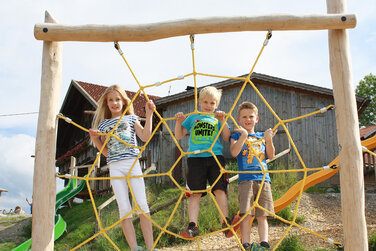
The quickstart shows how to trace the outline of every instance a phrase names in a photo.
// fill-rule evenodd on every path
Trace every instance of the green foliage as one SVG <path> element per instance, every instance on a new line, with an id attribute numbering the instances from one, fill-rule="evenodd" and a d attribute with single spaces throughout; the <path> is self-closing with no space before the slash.
<path id="1" fill-rule="evenodd" d="M 4 244 L 0 244 L 0 251 L 8 251 L 13 249 L 17 247 L 18 246 L 14 243 L 12 242 L 8 242 Z"/>
<path id="2" fill-rule="evenodd" d="M 275 250 L 280 251 L 303 251 L 307 250 L 304 246 L 301 240 L 299 240 L 299 237 L 295 235 L 291 235 L 291 236 L 286 237 L 282 242 L 280 246 Z"/>
<path id="3" fill-rule="evenodd" d="M 369 250 L 372 251 L 376 251 L 376 232 L 374 232 L 370 234 L 368 240 L 369 246 Z"/>
<path id="4" fill-rule="evenodd" d="M 368 106 L 365 110 L 361 115 L 359 119 L 360 123 L 360 125 L 365 126 L 375 125 L 376 123 L 376 76 L 371 73 L 370 74 L 366 76 L 360 81 L 358 86 L 356 88 L 356 94 L 365 97 L 370 100 L 370 102 Z"/>
<path id="5" fill-rule="evenodd" d="M 282 196 L 283 194 L 297 182 L 297 173 L 295 172 L 284 172 L 280 173 L 270 173 L 270 177 L 272 182 L 272 187 L 273 199 L 275 200 Z M 282 163 L 284 162 L 272 162 L 274 163 L 268 165 L 268 169 L 271 170 L 286 170 L 288 169 L 285 164 Z"/>
<path id="6" fill-rule="evenodd" d="M 323 194 L 327 193 L 328 188 L 324 187 L 321 187 L 317 185 L 313 185 L 315 186 L 312 186 L 305 190 L 306 193 L 314 193 Z"/>
<path id="7" fill-rule="evenodd" d="M 280 173 L 271 173 L 270 176 L 272 181 L 272 185 L 273 201 L 279 198 L 289 190 L 293 185 L 297 183 L 298 179 L 297 176 L 298 176 L 296 172 L 284 172 Z M 286 207 L 280 211 L 276 213 L 279 217 L 292 222 L 294 214 L 292 211 L 292 207 L 291 204 Z M 286 165 L 281 162 L 274 162 L 268 166 L 269 170 L 287 170 Z M 305 216 L 297 215 L 295 222 L 299 224 L 305 221 Z M 272 219 L 271 222 L 272 224 L 276 224 L 280 222 L 280 221 L 276 219 Z"/>
<path id="8" fill-rule="evenodd" d="M 89 200 L 79 204 L 73 204 L 73 207 L 71 208 L 66 207 L 59 210 L 58 213 L 60 213 L 65 221 L 67 222 L 67 232 L 60 238 L 55 242 L 55 246 L 56 250 L 69 250 L 73 248 L 78 245 L 85 240 L 94 235 L 96 223 L 92 204 Z M 107 199 L 105 198 L 96 198 L 97 207 L 98 206 Z"/>
<path id="9" fill-rule="evenodd" d="M 233 161 L 226 163 L 225 168 L 226 170 L 231 171 L 238 171 L 238 168 L 237 161 Z M 234 176 L 238 174 L 234 173 L 229 173 L 229 178 L 233 177 Z"/>

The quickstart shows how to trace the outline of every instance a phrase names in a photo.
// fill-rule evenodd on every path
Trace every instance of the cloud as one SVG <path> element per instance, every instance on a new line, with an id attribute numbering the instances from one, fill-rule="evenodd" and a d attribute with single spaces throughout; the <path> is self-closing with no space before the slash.
<path id="1" fill-rule="evenodd" d="M 18 205 L 22 207 L 27 212 L 25 209 L 27 206 L 25 199 L 26 197 L 31 198 L 32 194 L 33 180 L 33 175 L 34 159 L 30 156 L 34 154 L 35 142 L 35 138 L 22 134 L 10 136 L 4 135 L 0 135 L 0 158 L 2 161 L 0 168 L 0 187 L 9 191 L 4 193 L 1 199 L 0 206 L 1 209 L 13 209 Z"/>

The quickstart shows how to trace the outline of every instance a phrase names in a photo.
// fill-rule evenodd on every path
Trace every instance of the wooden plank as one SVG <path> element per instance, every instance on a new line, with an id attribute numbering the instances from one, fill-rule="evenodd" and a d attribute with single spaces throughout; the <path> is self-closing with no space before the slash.
<path id="1" fill-rule="evenodd" d="M 33 203 L 32 226 L 32 251 L 49 250 L 54 250 L 54 225 L 56 190 L 55 163 L 56 145 L 56 137 L 57 125 L 56 118 L 59 108 L 60 93 L 62 78 L 62 45 L 58 42 L 44 42 L 43 48 L 42 67 L 40 103 L 35 151 L 35 162 L 33 184 Z M 45 14 L 45 22 L 51 22 L 56 23 L 56 21 L 47 11 Z"/>
<path id="2" fill-rule="evenodd" d="M 334 97 L 336 108 L 336 115 L 338 142 L 340 147 L 339 156 L 339 164 L 341 168 L 340 180 L 341 188 L 342 219 L 344 230 L 345 250 L 352 250 L 355 246 L 357 250 L 368 250 L 367 230 L 365 216 L 365 204 L 364 183 L 362 163 L 362 153 L 360 139 L 359 126 L 355 94 L 353 87 L 353 82 L 351 65 L 348 33 L 347 30 L 329 30 L 328 39 L 329 45 L 330 69 L 332 80 Z M 346 7 L 346 0 L 327 0 L 327 7 L 328 13 L 340 13 L 345 11 Z"/>
<path id="3" fill-rule="evenodd" d="M 34 30 L 34 35 L 37 40 L 54 41 L 77 41 L 100 42 L 127 41 L 140 42 L 152 41 L 165 38 L 195 34 L 201 34 L 231 32 L 248 31 L 287 30 L 317 30 L 354 28 L 356 25 L 356 18 L 354 14 L 332 14 L 310 15 L 305 15 L 275 14 L 277 15 L 230 17 L 219 17 L 188 19 L 137 25 L 105 25 L 97 24 L 75 25 L 50 24 L 44 23 L 35 25 Z"/>

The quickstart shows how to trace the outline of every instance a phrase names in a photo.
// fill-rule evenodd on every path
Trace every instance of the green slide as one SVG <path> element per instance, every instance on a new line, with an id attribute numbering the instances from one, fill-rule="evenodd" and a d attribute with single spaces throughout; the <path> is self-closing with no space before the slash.
<path id="1" fill-rule="evenodd" d="M 86 183 L 83 179 L 77 187 L 77 179 L 70 179 L 66 187 L 62 190 L 56 195 L 56 198 L 55 213 L 59 207 L 75 196 L 80 192 L 86 187 Z M 67 225 L 63 218 L 62 218 L 60 214 L 55 215 L 54 241 L 55 240 L 56 240 L 63 234 L 65 230 Z M 30 250 L 31 248 L 31 242 L 32 242 L 31 238 L 21 244 L 17 247 L 12 250 L 13 251 L 23 251 Z"/>

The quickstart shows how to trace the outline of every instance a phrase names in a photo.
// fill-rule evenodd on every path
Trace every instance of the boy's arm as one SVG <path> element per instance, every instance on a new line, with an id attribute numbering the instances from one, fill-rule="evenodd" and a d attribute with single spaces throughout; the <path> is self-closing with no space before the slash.
<path id="1" fill-rule="evenodd" d="M 265 145 L 267 158 L 270 159 L 274 158 L 275 154 L 275 148 L 273 142 L 273 137 L 276 135 L 277 131 L 276 129 L 273 133 L 271 127 L 264 132 L 265 140 Z"/>
<path id="2" fill-rule="evenodd" d="M 240 129 L 235 129 L 236 132 L 240 132 L 241 134 L 241 136 L 236 140 L 232 138 L 231 137 L 230 152 L 233 157 L 235 157 L 240 153 L 242 149 L 246 139 L 247 139 L 248 133 L 245 129 L 241 127 Z"/>
<path id="3" fill-rule="evenodd" d="M 188 132 L 187 129 L 182 126 L 182 124 L 185 119 L 185 117 L 183 113 L 181 112 L 179 112 L 175 114 L 176 122 L 175 126 L 175 130 L 174 134 L 177 140 L 179 140 L 183 138 Z"/>
<path id="4" fill-rule="evenodd" d="M 92 141 L 94 143 L 98 150 L 100 150 L 102 148 L 104 141 L 103 136 L 102 138 L 99 134 L 98 136 L 99 130 L 95 129 L 89 129 L 89 134 Z M 102 153 L 106 158 L 107 156 L 107 145 L 106 145 L 103 150 Z"/>
<path id="5" fill-rule="evenodd" d="M 225 117 L 224 119 L 225 113 L 222 111 L 216 111 L 215 116 L 216 117 L 223 127 L 222 133 L 221 134 L 224 141 L 227 142 L 229 139 L 231 135 L 231 133 L 226 123 L 225 122 Z"/>
<path id="6" fill-rule="evenodd" d="M 137 136 L 144 142 L 145 142 L 149 139 L 151 135 L 152 123 L 152 118 L 155 107 L 154 102 L 150 100 L 145 104 L 146 112 L 145 118 L 146 120 L 145 125 L 143 128 L 142 126 L 138 120 L 136 122 L 134 126 L 135 131 Z"/>

